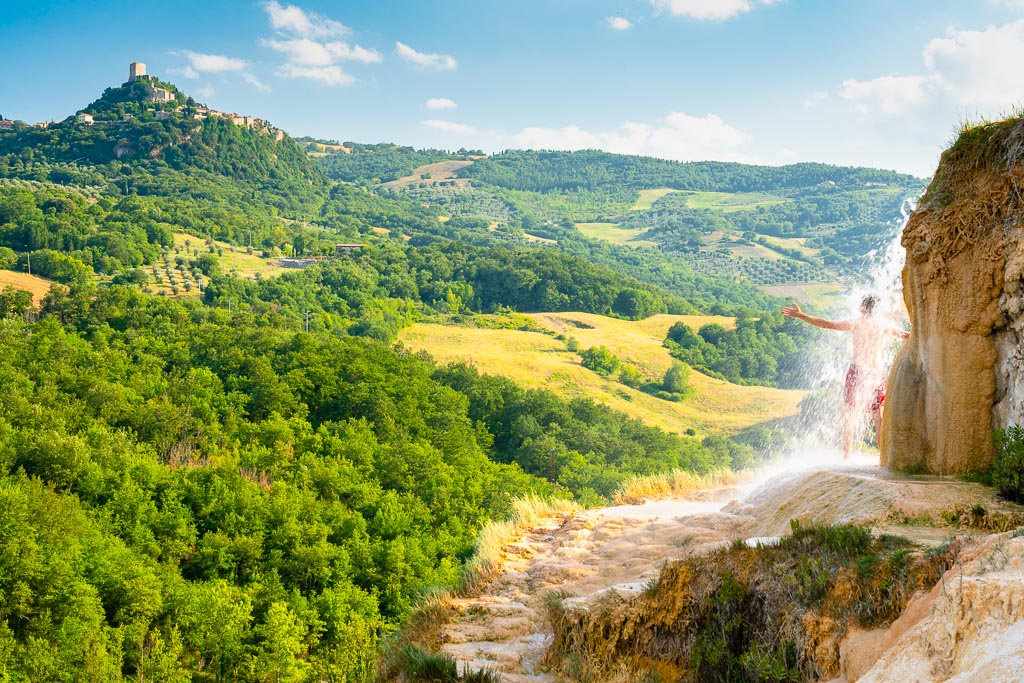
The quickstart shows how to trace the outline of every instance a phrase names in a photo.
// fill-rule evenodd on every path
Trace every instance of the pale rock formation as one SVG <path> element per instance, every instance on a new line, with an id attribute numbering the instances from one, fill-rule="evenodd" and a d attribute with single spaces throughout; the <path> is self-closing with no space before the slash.
<path id="1" fill-rule="evenodd" d="M 985 543 L 963 551 L 960 560 L 930 592 L 914 601 L 882 640 L 883 653 L 871 669 L 858 678 L 854 671 L 846 670 L 847 680 L 862 683 L 880 683 L 892 681 L 913 681 L 919 683 L 988 683 L 998 681 L 1024 681 L 1024 538 L 1014 538 L 1009 533 L 989 537 Z"/>
<path id="2" fill-rule="evenodd" d="M 883 432 L 882 464 L 896 470 L 951 474 L 986 468 L 993 458 L 992 430 L 1021 422 L 1024 408 L 1024 299 L 1024 244 L 1021 239 L 1024 213 L 1024 118 L 969 129 L 943 156 L 935 177 L 905 228 L 902 241 L 908 253 L 903 273 L 904 294 L 912 325 L 912 337 L 902 349 L 890 373 Z"/>

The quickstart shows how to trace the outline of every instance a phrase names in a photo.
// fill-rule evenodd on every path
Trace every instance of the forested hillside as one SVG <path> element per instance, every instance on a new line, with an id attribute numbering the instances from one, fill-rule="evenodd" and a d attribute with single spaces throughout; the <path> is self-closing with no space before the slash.
<path id="1" fill-rule="evenodd" d="M 411 200 L 487 227 L 493 237 L 510 241 L 548 239 L 550 248 L 583 255 L 657 285 L 676 290 L 682 286 L 700 296 L 723 285 L 711 284 L 720 279 L 732 280 L 731 300 L 742 298 L 735 282 L 773 292 L 772 286 L 799 283 L 832 283 L 860 276 L 864 256 L 890 238 L 904 202 L 917 196 L 925 187 L 922 179 L 879 169 L 841 167 L 809 163 L 773 167 L 714 162 L 683 163 L 594 151 L 568 152 L 510 151 L 478 159 L 458 171 L 459 181 L 434 180 L 427 176 L 398 188 L 377 188 L 377 193 L 387 198 Z M 380 153 L 354 150 L 347 154 L 336 151 L 316 159 L 317 164 L 333 178 L 372 186 L 376 178 L 352 172 Z M 386 148 L 389 158 L 405 157 L 404 174 L 414 162 L 431 157 L 393 146 Z M 766 305 L 747 295 L 747 304 Z M 700 282 L 698 288 L 681 284 Z"/>
<path id="2" fill-rule="evenodd" d="M 637 319 L 659 312 L 756 311 L 771 301 L 748 285 L 701 275 L 655 252 L 641 253 L 575 237 L 555 245 L 522 239 L 523 229 L 574 232 L 516 209 L 519 225 L 498 226 L 374 186 L 449 154 L 348 143 L 347 167 L 333 151 L 327 170 L 349 182 L 328 180 L 295 141 L 269 127 L 199 116 L 206 109 L 168 83 L 151 81 L 173 93 L 173 101 L 153 103 L 138 82 L 112 88 L 83 110 L 94 118 L 0 131 L 0 266 L 56 281 L 42 305 L 13 288 L 0 293 L 0 535 L 4 568 L 0 575 L 0 673 L 12 680 L 195 681 L 368 680 L 380 640 L 403 624 L 416 597 L 431 587 L 456 585 L 483 523 L 507 516 L 513 496 L 563 496 L 590 505 L 608 500 L 629 476 L 746 467 L 758 457 L 750 448 L 717 434 L 701 438 L 665 433 L 585 399 L 570 400 L 459 366 L 444 367 L 392 345 L 400 328 L 424 319 L 473 325 L 477 313 L 574 310 Z M 272 263 L 288 255 L 303 267 L 272 277 L 239 275 L 240 262 Z M 355 253 L 339 254 L 334 245 L 355 242 Z"/>

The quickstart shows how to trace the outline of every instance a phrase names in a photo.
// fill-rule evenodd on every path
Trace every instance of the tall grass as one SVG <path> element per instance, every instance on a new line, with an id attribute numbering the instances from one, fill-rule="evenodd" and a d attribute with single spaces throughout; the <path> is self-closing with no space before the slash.
<path id="1" fill-rule="evenodd" d="M 563 499 L 546 499 L 534 494 L 530 494 L 513 502 L 513 514 L 508 520 L 491 522 L 484 526 L 479 535 L 474 555 L 466 566 L 461 587 L 463 592 L 469 592 L 478 586 L 480 582 L 493 575 L 501 566 L 504 546 L 521 536 L 525 532 L 539 526 L 547 519 L 580 511 L 582 507 L 574 501 Z"/>
<path id="2" fill-rule="evenodd" d="M 648 475 L 637 475 L 626 479 L 613 497 L 613 502 L 617 505 L 640 504 L 647 500 L 675 496 L 684 496 L 695 492 L 737 485 L 749 479 L 752 473 L 747 472 L 735 472 L 726 469 L 713 471 L 706 474 L 700 474 L 684 470 L 676 469 L 667 473 Z"/>

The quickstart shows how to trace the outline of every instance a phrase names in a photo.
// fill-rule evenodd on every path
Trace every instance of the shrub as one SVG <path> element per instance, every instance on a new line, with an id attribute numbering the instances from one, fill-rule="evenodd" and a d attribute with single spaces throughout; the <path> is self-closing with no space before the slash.
<path id="1" fill-rule="evenodd" d="M 998 490 L 1000 495 L 1009 500 L 1017 502 L 1024 502 L 1024 427 L 1017 425 L 1013 425 L 1004 430 L 996 430 L 993 434 L 993 441 L 996 451 L 992 471 L 992 483 Z"/>
<path id="2" fill-rule="evenodd" d="M 618 369 L 620 362 L 618 358 L 604 345 L 600 345 L 595 347 L 591 347 L 581 352 L 582 365 L 602 376 L 609 376 Z"/>
<path id="3" fill-rule="evenodd" d="M 620 382 L 625 385 L 632 388 L 638 388 L 643 382 L 643 373 L 637 368 L 630 364 L 623 364 L 620 370 L 619 377 Z"/>

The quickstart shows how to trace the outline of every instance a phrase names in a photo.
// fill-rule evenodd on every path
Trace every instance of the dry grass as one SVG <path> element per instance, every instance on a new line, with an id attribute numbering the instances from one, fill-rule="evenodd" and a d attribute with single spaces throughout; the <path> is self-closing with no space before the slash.
<path id="1" fill-rule="evenodd" d="M 65 285 L 59 284 L 45 278 L 25 273 L 7 270 L 0 270 L 0 292 L 9 285 L 17 289 L 28 291 L 32 294 L 34 306 L 39 306 L 50 288 L 55 285 L 61 288 L 68 289 Z"/>
<path id="2" fill-rule="evenodd" d="M 502 566 L 506 546 L 522 537 L 525 532 L 539 527 L 553 519 L 559 519 L 582 510 L 581 506 L 574 501 L 563 499 L 544 499 L 534 494 L 513 501 L 513 513 L 509 520 L 501 521 L 493 521 L 484 526 L 479 535 L 474 554 L 466 566 L 461 592 L 466 593 L 474 590 L 484 581 Z"/>
<path id="3" fill-rule="evenodd" d="M 625 480 L 614 495 L 613 502 L 617 505 L 637 505 L 651 499 L 685 496 L 697 492 L 740 485 L 752 475 L 747 472 L 734 472 L 730 470 L 717 470 L 704 475 L 684 470 L 677 469 L 667 473 L 650 475 L 635 475 Z"/>
<path id="4" fill-rule="evenodd" d="M 263 278 L 276 277 L 291 270 L 273 264 L 273 259 L 259 256 L 257 251 L 252 254 L 247 253 L 246 247 L 239 247 L 233 248 L 230 244 L 214 240 L 214 248 L 221 250 L 212 254 L 217 260 L 222 271 L 228 273 L 237 272 L 238 277 L 253 279 L 257 273 Z M 181 233 L 174 233 L 174 244 L 189 258 L 194 258 L 198 255 L 210 253 L 205 240 L 192 235 Z M 190 245 L 192 253 L 185 254 L 186 244 Z"/>
<path id="5" fill-rule="evenodd" d="M 418 168 L 409 176 L 384 183 L 379 187 L 390 189 L 399 189 L 411 185 L 422 183 L 435 183 L 441 181 L 448 181 L 455 180 L 457 185 L 461 187 L 468 183 L 468 179 L 456 179 L 456 173 L 466 167 L 472 165 L 473 161 L 449 160 L 425 165 Z M 430 175 L 426 180 L 423 175 Z"/>
<path id="6" fill-rule="evenodd" d="M 660 188 L 656 189 L 648 189 L 640 191 L 640 195 L 636 203 L 631 207 L 630 211 L 638 211 L 650 209 L 656 201 L 668 194 L 680 191 L 675 189 L 665 188 Z"/>
<path id="7" fill-rule="evenodd" d="M 700 191 L 687 193 L 687 205 L 692 208 L 712 209 L 727 213 L 754 209 L 761 206 L 770 206 L 785 203 L 791 200 L 766 193 L 754 192 L 747 193 L 711 192 Z"/>
<path id="8" fill-rule="evenodd" d="M 577 223 L 576 227 L 580 232 L 588 237 L 605 241 L 615 244 L 634 247 L 643 246 L 656 246 L 655 242 L 643 239 L 643 235 L 647 233 L 647 228 L 625 229 L 613 223 L 590 222 L 592 223 Z"/>
<path id="9" fill-rule="evenodd" d="M 669 402 L 627 387 L 612 378 L 603 378 L 581 366 L 579 354 L 568 352 L 564 343 L 546 335 L 512 330 L 484 329 L 427 324 L 418 324 L 402 331 L 398 339 L 411 350 L 429 352 L 439 363 L 466 362 L 485 373 L 505 376 L 526 387 L 550 390 L 565 398 L 588 398 L 667 431 L 681 434 L 692 427 L 699 435 L 711 433 L 731 434 L 756 424 L 796 414 L 803 392 L 752 386 L 740 386 L 705 376 L 695 370 L 690 376 L 695 395 L 682 403 Z M 708 322 L 732 322 L 730 318 L 662 315 L 636 322 L 580 313 L 529 314 L 540 325 L 563 335 L 576 337 L 582 348 L 604 344 L 622 360 L 638 368 L 648 380 L 660 380 L 674 360 L 662 345 L 667 331 L 676 321 L 683 321 L 696 329 Z"/>

